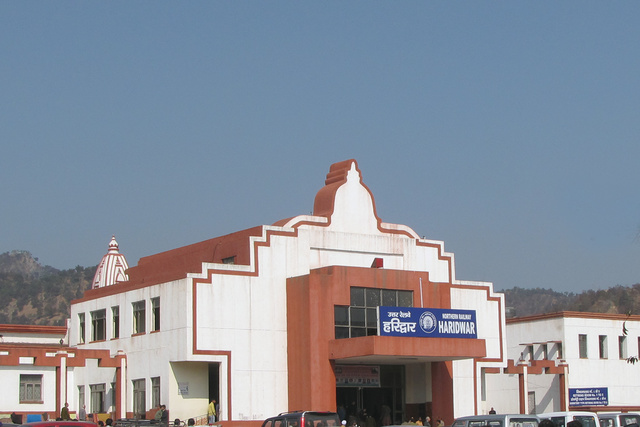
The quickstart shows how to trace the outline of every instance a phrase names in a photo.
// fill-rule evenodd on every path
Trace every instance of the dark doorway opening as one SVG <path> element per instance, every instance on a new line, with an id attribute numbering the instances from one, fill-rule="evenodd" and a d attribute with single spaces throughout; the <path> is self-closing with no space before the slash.
<path id="1" fill-rule="evenodd" d="M 360 426 L 365 420 L 361 420 L 364 409 L 366 414 L 373 417 L 377 425 L 401 424 L 404 420 L 405 411 L 404 396 L 404 365 L 381 365 L 380 370 L 380 387 L 336 387 L 336 402 L 338 408 L 343 407 L 346 415 L 347 423 L 354 417 Z"/>
<path id="2" fill-rule="evenodd" d="M 219 404 L 219 375 L 220 363 L 208 363 L 208 396 L 210 402 L 214 398 Z"/>

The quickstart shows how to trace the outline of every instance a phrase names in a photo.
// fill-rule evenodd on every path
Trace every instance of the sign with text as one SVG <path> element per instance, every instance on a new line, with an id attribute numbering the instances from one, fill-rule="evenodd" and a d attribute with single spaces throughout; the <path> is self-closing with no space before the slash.
<path id="1" fill-rule="evenodd" d="M 463 310 L 407 307 L 393 307 L 379 306 L 378 311 L 378 336 L 426 337 L 453 338 L 477 338 L 476 312 L 472 310 Z"/>
<path id="2" fill-rule="evenodd" d="M 178 393 L 179 395 L 188 396 L 189 394 L 189 382 L 179 382 L 178 385 Z"/>
<path id="3" fill-rule="evenodd" d="M 334 369 L 336 380 L 336 386 L 341 387 L 380 387 L 380 367 L 376 365 L 336 365 Z"/>
<path id="4" fill-rule="evenodd" d="M 608 387 L 602 388 L 569 388 L 569 406 L 608 406 Z"/>

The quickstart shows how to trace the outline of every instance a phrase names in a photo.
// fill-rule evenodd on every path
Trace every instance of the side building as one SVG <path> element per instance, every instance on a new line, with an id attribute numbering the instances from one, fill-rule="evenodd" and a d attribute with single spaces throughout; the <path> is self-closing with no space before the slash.
<path id="1" fill-rule="evenodd" d="M 445 252 L 443 242 L 422 238 L 408 226 L 383 222 L 378 216 L 373 194 L 364 183 L 355 159 L 333 164 L 316 196 L 312 215 L 302 215 L 222 236 L 140 259 L 137 265 L 115 274 L 107 270 L 118 262 L 106 262 L 93 288 L 72 303 L 68 333 L 69 347 L 78 352 L 101 352 L 118 363 L 106 369 L 101 358 L 72 368 L 61 366 L 64 387 L 57 402 L 69 401 L 73 410 L 87 402 L 87 412 L 108 411 L 114 418 L 151 417 L 158 404 L 166 404 L 170 419 L 202 418 L 211 399 L 219 403 L 219 418 L 227 426 L 255 424 L 279 412 L 302 409 L 358 411 L 364 409 L 374 417 L 398 424 L 409 416 L 441 418 L 449 425 L 455 417 L 488 411 L 484 380 L 489 372 L 507 368 L 504 304 L 503 294 L 494 292 L 492 283 L 457 280 L 453 253 Z M 98 279 L 117 276 L 115 283 Z"/>
<path id="2" fill-rule="evenodd" d="M 577 312 L 560 312 L 549 314 L 507 319 L 508 366 L 503 369 L 487 371 L 485 382 L 492 404 L 499 412 L 526 413 L 540 413 L 571 410 L 583 410 L 597 412 L 640 412 L 640 402 L 637 397 L 640 390 L 640 365 L 628 363 L 627 358 L 640 355 L 640 316 Z"/>
<path id="3" fill-rule="evenodd" d="M 26 422 L 28 414 L 35 415 L 41 419 L 55 419 L 60 415 L 62 407 L 68 402 L 74 418 L 77 407 L 82 407 L 84 394 L 78 394 L 73 387 L 75 383 L 74 372 L 79 367 L 92 369 L 94 372 L 114 378 L 124 371 L 125 359 L 123 352 L 112 353 L 103 349 L 81 349 L 68 345 L 68 328 L 64 326 L 11 325 L 3 324 L 0 328 L 0 375 L 2 386 L 0 393 L 0 422 L 12 422 L 10 415 L 15 412 L 21 422 Z M 96 401 L 102 396 L 93 396 Z"/>

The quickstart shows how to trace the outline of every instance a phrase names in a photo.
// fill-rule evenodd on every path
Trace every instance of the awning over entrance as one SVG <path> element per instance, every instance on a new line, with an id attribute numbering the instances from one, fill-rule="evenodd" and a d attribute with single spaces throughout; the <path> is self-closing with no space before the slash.
<path id="1" fill-rule="evenodd" d="M 416 362 L 443 361 L 473 358 L 481 358 L 486 356 L 485 339 L 433 338 L 416 338 L 373 336 L 329 340 L 329 359 L 337 361 L 359 363 L 399 363 L 411 361 Z"/>

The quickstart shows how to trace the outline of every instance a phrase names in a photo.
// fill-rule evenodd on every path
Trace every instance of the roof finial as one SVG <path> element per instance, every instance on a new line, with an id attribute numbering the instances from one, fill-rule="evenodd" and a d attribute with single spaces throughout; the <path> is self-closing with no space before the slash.
<path id="1" fill-rule="evenodd" d="M 114 236 L 113 234 L 110 242 L 108 246 L 108 253 L 119 253 L 119 246 L 115 238 L 115 234 Z"/>

